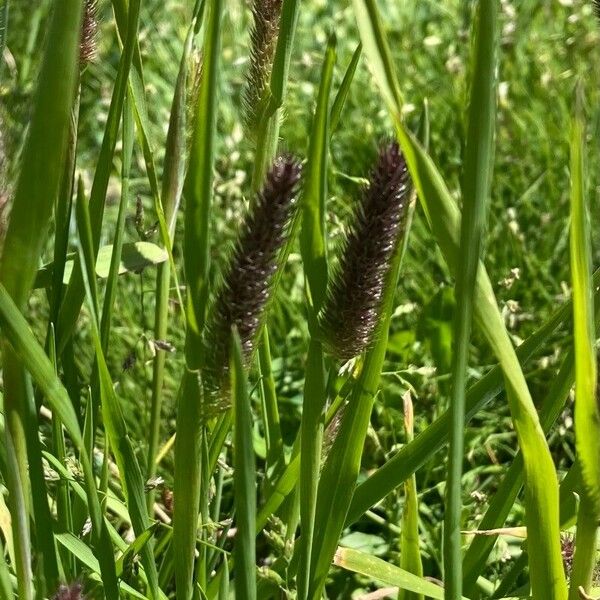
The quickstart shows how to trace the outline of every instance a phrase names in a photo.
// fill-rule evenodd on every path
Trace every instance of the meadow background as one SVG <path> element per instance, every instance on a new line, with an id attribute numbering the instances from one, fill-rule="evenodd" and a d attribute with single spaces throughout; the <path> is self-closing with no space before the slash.
<path id="1" fill-rule="evenodd" d="M 501 0 L 497 133 L 486 251 L 486 265 L 511 338 L 518 346 L 570 295 L 569 242 L 569 126 L 576 80 L 584 81 L 587 117 L 587 188 L 595 243 L 600 233 L 594 219 L 598 211 L 600 28 L 591 2 L 576 0 Z M 453 281 L 418 206 L 397 293 L 382 383 L 366 440 L 361 477 L 365 477 L 403 444 L 402 393 L 412 390 L 417 433 L 448 408 L 453 306 Z M 417 129 L 424 101 L 428 102 L 431 133 L 429 151 L 453 194 L 457 196 L 465 129 L 470 10 L 467 1 L 381 2 L 380 7 L 405 98 L 404 115 L 411 130 Z M 241 125 L 242 93 L 248 54 L 250 15 L 246 2 L 226 0 L 223 21 L 212 252 L 216 265 L 225 258 L 221 248 L 233 238 L 250 191 L 253 151 Z M 152 266 L 139 274 L 124 274 L 119 280 L 108 363 L 140 461 L 145 461 L 151 387 L 155 276 Z M 333 81 L 337 88 L 359 39 L 352 7 L 345 1 L 303 0 L 292 58 L 280 147 L 304 158 L 329 31 L 337 35 L 337 60 Z M 11 2 L 6 48 L 0 66 L 0 197 L 13 188 L 31 109 L 50 2 Z M 372 159 L 379 141 L 394 135 L 391 123 L 363 56 L 330 147 L 328 225 L 333 248 Z M 299 249 L 292 249 L 270 318 L 274 373 L 285 443 L 291 446 L 299 424 L 308 333 Z M 144 0 L 140 17 L 139 40 L 145 72 L 149 117 L 158 165 L 162 164 L 169 112 L 189 17 L 189 3 L 177 0 Z M 518 448 L 504 393 L 473 418 L 466 431 L 463 489 L 466 529 L 474 529 Z M 119 57 L 114 20 L 109 2 L 99 1 L 97 54 L 83 74 L 77 167 L 88 191 L 98 155 Z M 440 578 L 446 451 L 441 451 L 416 473 L 421 549 L 426 574 Z M 403 502 L 401 488 L 345 531 L 342 543 L 397 563 L 398 530 Z M 569 327 L 558 328 L 541 355 L 528 363 L 526 376 L 536 404 L 545 396 L 572 338 Z M 162 443 L 175 431 L 175 398 L 183 362 L 184 332 L 179 326 L 173 303 L 168 339 L 174 350 L 167 354 Z M 570 400 L 548 439 L 557 470 L 563 474 L 574 460 L 573 413 Z M 144 211 L 144 229 L 152 230 L 156 219 L 141 152 L 135 147 L 131 191 Z M 328 587 L 330 598 L 358 598 L 374 588 L 368 579 L 333 569 Z M 491 582 L 508 570 L 521 542 L 516 537 L 501 536 L 485 574 Z M 102 245 L 110 242 L 119 203 L 120 141 L 115 156 L 115 172 L 109 184 Z M 496 362 L 481 336 L 474 331 L 468 380 L 474 381 Z M 89 369 L 94 355 L 85 307 L 76 331 L 76 356 L 82 370 Z M 39 289 L 30 299 L 29 321 L 42 340 L 48 311 L 45 294 Z M 173 454 L 167 452 L 159 468 L 160 492 L 173 488 Z M 266 445 L 259 419 L 255 421 L 254 444 L 260 471 Z M 125 241 L 138 241 L 135 201 L 130 202 Z M 506 526 L 523 524 L 524 509 L 520 499 L 512 509 Z M 270 542 L 258 536 L 257 559 L 269 564 Z M 182 221 L 176 229 L 174 257 L 181 266 Z M 253 374 L 253 407 L 259 412 Z M 231 481 L 223 490 L 231 503 Z M 158 232 L 149 231 L 149 239 L 158 242 Z M 596 242 L 593 263 L 600 263 Z"/>

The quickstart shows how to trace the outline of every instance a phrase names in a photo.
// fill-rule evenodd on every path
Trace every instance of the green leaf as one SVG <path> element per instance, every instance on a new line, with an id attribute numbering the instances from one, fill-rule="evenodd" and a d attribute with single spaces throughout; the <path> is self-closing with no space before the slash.
<path id="1" fill-rule="evenodd" d="M 595 344 L 594 301 L 591 265 L 592 261 L 591 229 L 588 205 L 585 200 L 584 129 L 582 110 L 582 91 L 579 86 L 576 91 L 576 106 L 571 128 L 571 208 L 570 253 L 572 279 L 575 369 L 575 442 L 583 489 L 577 517 L 576 545 L 571 576 L 569 600 L 578 600 L 580 588 L 589 592 L 597 557 L 596 544 L 600 514 L 600 400 L 597 394 L 597 362 Z"/>
<path id="2" fill-rule="evenodd" d="M 462 467 L 464 459 L 464 440 L 467 373 L 477 274 L 483 244 L 491 180 L 496 101 L 496 15 L 497 9 L 495 1 L 480 0 L 477 5 L 476 16 L 473 24 L 472 69 L 468 118 L 468 128 L 462 176 L 463 204 L 459 253 L 460 268 L 456 271 L 455 295 L 456 299 L 451 374 L 452 389 L 450 403 L 451 422 L 444 530 L 444 565 L 446 596 L 447 600 L 457 600 L 462 594 L 462 548 L 461 519 L 463 510 L 462 495 Z"/>
<path id="3" fill-rule="evenodd" d="M 327 287 L 328 267 L 327 262 L 325 217 L 327 194 L 327 167 L 329 151 L 329 99 L 336 57 L 336 37 L 332 34 L 329 39 L 324 59 L 318 96 L 310 136 L 306 177 L 304 183 L 302 223 L 300 237 L 301 252 L 306 284 L 306 295 L 309 312 L 309 323 L 313 331 L 307 355 L 300 440 L 300 521 L 302 533 L 300 541 L 300 565 L 297 580 L 299 600 L 306 600 L 311 576 L 311 565 L 318 485 L 321 462 L 323 430 L 327 395 L 322 344 L 315 336 L 317 335 L 315 318 L 325 298 Z"/>
<path id="4" fill-rule="evenodd" d="M 344 75 L 342 82 L 333 103 L 330 114 L 330 128 L 329 126 L 330 136 L 337 129 L 345 103 L 347 99 L 350 89 L 362 52 L 362 44 L 359 43 L 353 54 L 353 55 Z"/>
<path id="5" fill-rule="evenodd" d="M 444 592 L 443 588 L 407 571 L 371 555 L 350 548 L 338 547 L 334 559 L 334 564 L 342 568 L 362 575 L 391 586 L 395 586 L 410 592 L 439 600 L 444 600 Z"/>
<path id="6" fill-rule="evenodd" d="M 234 552 L 235 565 L 234 580 L 236 597 L 251 600 L 257 600 L 256 584 L 256 552 L 255 547 L 256 493 L 256 469 L 253 442 L 253 425 L 252 414 L 248 392 L 246 374 L 244 369 L 241 344 L 237 330 L 233 331 L 230 361 L 230 371 L 232 398 L 234 413 L 234 500 L 237 530 Z"/>

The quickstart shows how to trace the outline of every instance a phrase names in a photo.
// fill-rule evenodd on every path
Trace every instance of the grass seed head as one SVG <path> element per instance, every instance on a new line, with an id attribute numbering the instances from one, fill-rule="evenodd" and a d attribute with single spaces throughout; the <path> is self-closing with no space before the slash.
<path id="1" fill-rule="evenodd" d="M 369 178 L 371 184 L 365 189 L 355 210 L 349 231 L 340 248 L 338 264 L 333 270 L 323 308 L 319 316 L 319 320 L 328 352 L 341 359 L 348 359 L 363 352 L 371 342 L 378 322 L 382 298 L 392 257 L 404 233 L 409 201 L 409 178 L 405 160 L 396 142 L 383 144 Z"/>
<path id="2" fill-rule="evenodd" d="M 282 0 L 253 0 L 252 11 L 254 23 L 250 34 L 251 42 L 249 64 L 243 97 L 244 115 L 244 121 L 247 131 L 251 135 L 255 134 L 261 111 L 263 107 L 272 67 L 279 29 Z"/>
<path id="3" fill-rule="evenodd" d="M 80 63 L 82 69 L 97 56 L 98 13 L 97 0 L 84 0 L 84 11 L 80 39 Z"/>
<path id="4" fill-rule="evenodd" d="M 296 209 L 296 194 L 301 172 L 301 164 L 290 156 L 277 158 L 268 173 L 262 190 L 258 193 L 240 228 L 240 232 L 224 271 L 223 279 L 210 306 L 203 341 L 205 356 L 203 374 L 204 385 L 211 403 L 226 396 L 229 354 L 232 326 L 237 327 L 245 360 L 249 362 L 255 348 L 256 340 L 263 318 L 265 308 L 271 295 L 273 280 L 279 266 L 279 255 L 289 236 L 290 228 Z"/>

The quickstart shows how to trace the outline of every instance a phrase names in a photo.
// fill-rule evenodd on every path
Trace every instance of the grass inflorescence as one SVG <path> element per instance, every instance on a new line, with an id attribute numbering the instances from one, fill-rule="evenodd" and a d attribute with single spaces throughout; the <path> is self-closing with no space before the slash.
<path id="1" fill-rule="evenodd" d="M 402 237 L 407 218 L 410 192 L 408 172 L 405 160 L 396 141 L 381 145 L 376 162 L 369 176 L 369 184 L 356 204 L 348 232 L 338 250 L 338 263 L 330 279 L 325 303 L 319 317 L 327 348 L 336 358 L 349 359 L 363 352 L 372 341 L 379 320 L 382 296 L 391 258 L 399 238 Z"/>
<path id="2" fill-rule="evenodd" d="M 296 196 L 301 173 L 301 164 L 290 155 L 276 158 L 266 177 L 263 187 L 253 200 L 244 220 L 230 256 L 224 269 L 220 284 L 216 291 L 208 314 L 203 343 L 204 347 L 204 364 L 203 373 L 205 388 L 210 394 L 225 398 L 227 389 L 228 359 L 230 350 L 231 330 L 235 325 L 239 334 L 244 360 L 249 361 L 256 347 L 258 333 L 264 317 L 264 310 L 271 296 L 273 280 L 279 266 L 279 255 L 287 240 L 297 207 Z"/>

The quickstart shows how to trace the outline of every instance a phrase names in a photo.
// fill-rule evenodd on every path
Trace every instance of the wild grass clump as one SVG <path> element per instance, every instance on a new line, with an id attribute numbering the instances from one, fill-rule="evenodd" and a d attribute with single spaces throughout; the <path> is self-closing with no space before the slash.
<path id="1" fill-rule="evenodd" d="M 353 0 L 347 8 L 314 0 L 250 0 L 247 6 L 222 0 L 112 0 L 112 12 L 96 0 L 50 0 L 32 4 L 0 0 L 0 134 L 10 129 L 8 149 L 0 145 L 0 400 L 0 600 L 119 600 L 131 597 L 155 600 L 271 600 L 398 596 L 401 600 L 530 597 L 534 600 L 575 600 L 594 596 L 600 518 L 600 411 L 596 358 L 600 293 L 592 242 L 598 238 L 590 199 L 598 160 L 591 140 L 600 84 L 593 69 L 600 4 L 533 1 L 517 12 L 510 0 L 476 0 L 464 4 L 406 3 L 394 10 L 375 0 Z M 507 323 L 503 308 L 519 300 L 528 311 Z M 331 222 L 344 224 L 337 248 L 327 232 Z M 108 38 L 97 44 L 99 14 Z M 566 53 L 556 41 L 564 27 Z M 231 247 L 221 236 L 235 228 Z M 337 214 L 348 197 L 349 216 Z M 516 35 L 526 23 L 533 35 Z M 492 552 L 500 534 L 503 552 Z"/>

